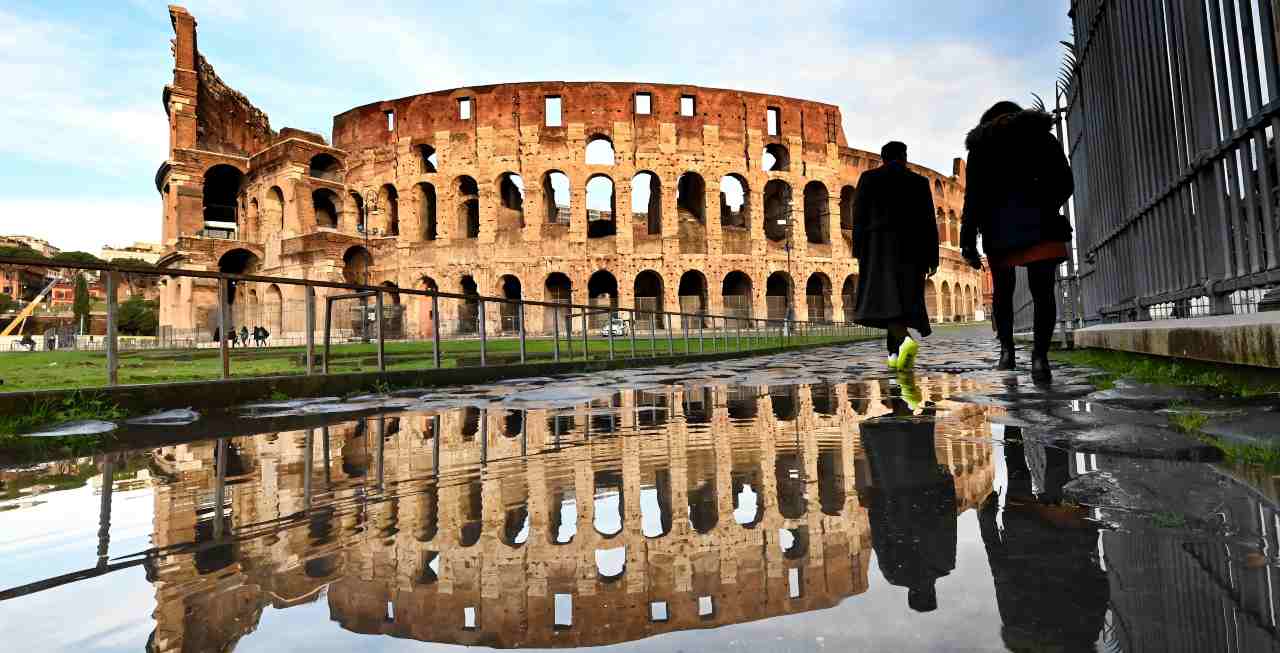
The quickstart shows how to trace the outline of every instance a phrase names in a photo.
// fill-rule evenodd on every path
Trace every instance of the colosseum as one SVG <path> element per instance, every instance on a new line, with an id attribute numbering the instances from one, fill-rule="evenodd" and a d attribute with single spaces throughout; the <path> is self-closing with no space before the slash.
<path id="1" fill-rule="evenodd" d="M 851 254 L 853 208 L 859 175 L 880 163 L 877 154 L 847 146 L 838 106 L 759 93 L 679 85 L 605 82 L 532 82 L 460 88 L 371 103 L 334 116 L 331 145 L 320 135 L 290 128 L 272 129 L 267 115 L 222 81 L 196 48 L 196 19 L 181 7 L 172 7 L 174 80 L 163 92 L 170 125 L 170 154 L 154 180 L 164 202 L 162 266 L 432 289 L 461 294 L 782 319 L 791 311 L 798 319 L 843 320 L 850 316 L 858 266 Z M 965 181 L 964 162 L 956 158 L 951 176 L 913 165 L 933 183 L 942 265 L 929 287 L 930 314 L 942 322 L 972 318 L 981 304 L 981 277 L 964 264 L 958 252 L 959 216 Z M 279 334 L 301 329 L 302 287 L 242 284 L 231 293 L 237 323 L 261 322 Z M 173 279 L 163 287 L 161 325 L 176 330 L 208 331 L 216 311 L 217 286 L 208 280 Z M 427 300 L 406 294 L 403 327 L 406 338 L 428 335 L 434 327 Z M 475 331 L 477 302 L 461 301 L 442 318 L 441 329 Z M 486 331 L 499 332 L 513 328 L 511 312 L 491 302 L 485 312 Z M 549 327 L 551 312 L 530 306 L 524 318 L 531 332 Z"/>

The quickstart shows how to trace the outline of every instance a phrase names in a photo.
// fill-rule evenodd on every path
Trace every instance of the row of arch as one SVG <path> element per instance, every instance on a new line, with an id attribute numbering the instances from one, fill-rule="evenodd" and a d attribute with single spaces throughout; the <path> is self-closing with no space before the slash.
<path id="1" fill-rule="evenodd" d="M 260 198 L 249 198 L 243 209 L 248 214 L 240 218 L 244 175 L 232 165 L 218 164 L 206 171 L 203 193 L 205 227 L 236 228 L 285 231 L 285 195 L 279 186 L 270 186 Z M 322 187 L 311 190 L 312 221 L 318 229 L 340 229 L 343 213 L 350 213 L 355 232 L 386 236 L 401 236 L 400 216 L 402 199 L 394 184 L 383 184 L 369 199 L 349 190 L 345 197 L 331 188 Z M 589 238 L 614 236 L 619 228 L 614 179 L 602 171 L 587 176 L 584 195 Z M 661 235 L 663 185 L 657 174 L 647 170 L 636 173 L 632 179 L 630 213 L 635 223 L 644 225 L 641 235 Z M 762 192 L 764 234 L 777 243 L 792 237 L 792 186 L 783 179 L 769 179 Z M 481 185 L 470 175 L 460 175 L 451 182 L 454 204 L 446 215 L 455 221 L 452 233 L 461 238 L 479 237 Z M 743 174 L 731 173 L 720 178 L 718 197 L 719 218 L 721 227 L 746 228 L 752 222 L 749 184 Z M 830 193 L 823 181 L 807 181 L 802 193 L 805 238 L 812 244 L 830 243 Z M 570 177 L 559 169 L 544 172 L 540 184 L 543 201 L 541 221 L 547 224 L 569 224 L 573 203 Z M 526 222 L 524 178 L 514 172 L 503 172 L 492 183 L 499 205 L 498 228 L 522 228 Z M 687 171 L 675 183 L 678 222 L 705 226 L 708 218 L 707 186 L 700 173 Z M 430 181 L 415 183 L 412 192 L 419 216 L 418 239 L 430 241 L 439 238 L 441 213 L 437 189 Z M 840 228 L 853 229 L 854 186 L 845 185 L 839 193 Z M 322 170 L 313 162 L 313 174 L 323 179 L 337 178 L 338 163 L 331 155 L 320 154 L 332 163 Z M 380 224 L 368 224 L 371 211 L 377 209 Z M 302 232 L 301 223 L 292 230 Z M 366 206 L 371 198 L 376 206 Z"/>

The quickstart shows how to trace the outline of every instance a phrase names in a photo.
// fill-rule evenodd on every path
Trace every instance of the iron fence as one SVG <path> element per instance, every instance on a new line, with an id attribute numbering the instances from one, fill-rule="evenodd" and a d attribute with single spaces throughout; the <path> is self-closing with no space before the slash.
<path id="1" fill-rule="evenodd" d="M 718 314 L 707 312 L 705 296 L 678 296 L 679 311 L 662 310 L 657 298 L 641 298 L 634 307 L 620 307 L 613 298 L 596 298 L 584 305 L 556 297 L 544 301 L 326 281 L 97 263 L 59 263 L 62 268 L 103 271 L 107 298 L 107 332 L 94 345 L 106 354 L 106 386 L 120 383 L 120 354 L 124 349 L 176 351 L 170 358 L 147 358 L 156 365 L 187 363 L 198 357 L 218 363 L 211 378 L 230 378 L 234 358 L 238 376 L 329 373 L 368 369 L 407 369 L 514 364 L 540 360 L 640 358 L 784 347 L 799 344 L 876 337 L 880 332 L 843 321 L 754 318 L 745 303 Z M 120 337 L 119 279 L 125 275 L 148 275 L 161 278 L 159 285 L 188 299 L 170 310 L 185 326 L 166 324 L 146 342 Z M 35 266 L 40 262 L 0 256 L 0 266 Z M 289 362 L 284 371 L 270 363 L 282 356 Z"/>
<path id="2" fill-rule="evenodd" d="M 1063 276 L 1076 286 L 1081 322 L 1140 320 L 1253 311 L 1262 289 L 1280 284 L 1280 178 L 1278 171 L 1280 124 L 1280 0 L 1073 0 L 1071 12 L 1076 39 L 1058 88 L 1060 132 L 1064 125 L 1077 189 L 1074 196 L 1077 255 Z"/>

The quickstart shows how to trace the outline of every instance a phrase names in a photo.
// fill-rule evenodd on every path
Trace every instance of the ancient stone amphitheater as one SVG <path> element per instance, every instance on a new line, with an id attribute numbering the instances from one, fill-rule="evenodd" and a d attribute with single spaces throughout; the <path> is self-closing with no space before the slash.
<path id="1" fill-rule="evenodd" d="M 372 103 L 335 116 L 330 145 L 319 135 L 288 128 L 273 130 L 266 115 L 220 80 L 196 48 L 196 20 L 181 7 L 170 7 L 174 30 L 175 81 L 164 90 L 171 135 L 171 155 L 157 173 L 156 184 L 164 199 L 164 243 L 169 253 L 161 265 L 436 289 L 463 294 L 782 318 L 791 307 L 797 319 L 844 320 L 850 314 L 858 267 L 850 252 L 853 208 L 860 173 L 880 164 L 876 155 L 846 145 L 838 106 L 751 92 L 663 84 L 535 82 L 461 88 Z M 932 181 L 943 262 L 929 289 L 930 313 L 939 321 L 972 317 L 981 302 L 980 278 L 958 257 L 958 215 L 964 191 L 964 164 L 956 158 L 951 176 L 915 167 Z M 262 323 L 278 334 L 301 329 L 302 287 L 243 284 L 235 290 L 236 324 Z M 210 329 L 217 290 L 209 281 L 182 279 L 166 283 L 160 323 L 172 329 Z M 405 295 L 404 328 L 407 337 L 428 335 L 433 326 L 428 301 Z M 476 303 L 460 302 L 443 316 L 442 330 L 475 331 Z M 491 303 L 484 324 L 493 333 L 513 328 L 511 312 Z M 530 331 L 550 327 L 549 313 L 532 306 L 525 316 Z"/>

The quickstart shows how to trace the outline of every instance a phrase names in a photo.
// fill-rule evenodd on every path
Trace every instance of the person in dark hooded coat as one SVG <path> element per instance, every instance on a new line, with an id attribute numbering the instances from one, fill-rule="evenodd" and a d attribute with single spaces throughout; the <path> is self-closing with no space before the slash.
<path id="1" fill-rule="evenodd" d="M 907 146 L 895 141 L 886 144 L 880 151 L 884 164 L 863 174 L 859 181 L 855 200 L 853 233 L 854 253 L 860 263 L 854 321 L 864 326 L 886 329 L 890 368 L 910 367 L 917 346 L 908 335 L 908 328 L 915 329 L 923 338 L 932 333 L 925 300 L 925 278 L 935 273 L 939 263 L 938 238 L 935 224 L 932 194 L 928 180 L 907 168 Z"/>
<path id="2" fill-rule="evenodd" d="M 997 369 L 1011 370 L 1016 368 L 1012 327 L 1016 266 L 1025 266 L 1034 309 L 1033 379 L 1046 383 L 1051 377 L 1047 354 L 1056 321 L 1055 280 L 1057 266 L 1068 259 L 1072 228 L 1060 209 L 1073 192 L 1073 176 L 1059 140 L 1050 132 L 1055 120 L 1041 110 L 1025 110 L 1014 102 L 1002 101 L 987 110 L 965 140 L 969 154 L 961 232 L 962 254 L 972 267 L 980 269 L 982 264 L 976 247 L 979 234 L 991 269 L 993 285 L 993 320 L 1001 350 Z"/>

